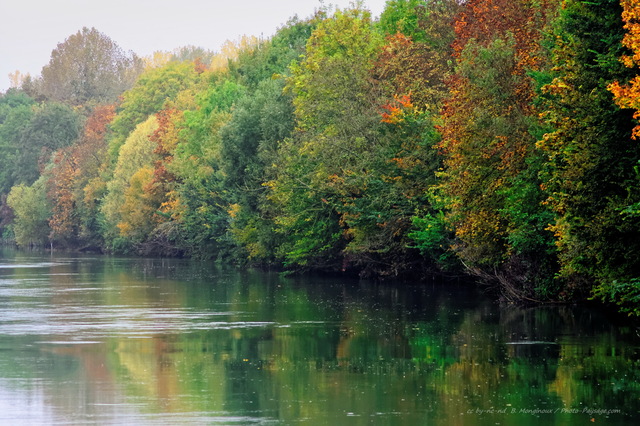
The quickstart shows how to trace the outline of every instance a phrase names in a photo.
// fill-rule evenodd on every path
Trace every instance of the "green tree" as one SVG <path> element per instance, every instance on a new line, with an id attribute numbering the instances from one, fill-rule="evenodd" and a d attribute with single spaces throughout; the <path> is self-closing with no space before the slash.
<path id="1" fill-rule="evenodd" d="M 421 38 L 420 23 L 421 15 L 426 14 L 425 0 L 391 0 L 386 3 L 385 8 L 380 17 L 379 26 L 384 33 L 391 35 L 398 33 L 402 33 L 406 36 L 411 36 L 418 40 Z"/>
<path id="2" fill-rule="evenodd" d="M 176 145 L 171 163 L 166 169 L 175 176 L 178 182 L 169 201 L 172 207 L 171 215 L 179 228 L 179 243 L 184 252 L 196 257 L 215 258 L 227 252 L 231 244 L 227 233 L 229 220 L 227 190 L 223 185 L 224 175 L 222 170 L 220 129 L 229 121 L 231 107 L 245 92 L 244 86 L 230 80 L 222 78 L 216 80 L 212 79 L 207 90 L 198 94 L 194 109 L 184 112 L 184 120 L 182 124 L 181 139 Z"/>
<path id="3" fill-rule="evenodd" d="M 225 187 L 228 191 L 230 228 L 234 241 L 244 249 L 244 253 L 238 256 L 248 257 L 253 261 L 274 261 L 278 238 L 273 229 L 273 208 L 266 198 L 267 188 L 262 184 L 272 178 L 270 170 L 277 154 L 279 142 L 290 136 L 294 126 L 292 97 L 290 93 L 283 93 L 284 77 L 290 74 L 289 65 L 305 52 L 305 45 L 313 27 L 319 22 L 319 16 L 304 21 L 294 18 L 278 31 L 272 39 L 264 41 L 253 48 L 239 51 L 238 60 L 230 63 L 230 72 L 247 86 L 247 93 L 234 104 L 230 120 L 221 130 L 221 158 Z"/>
<path id="4" fill-rule="evenodd" d="M 41 246 L 47 242 L 49 234 L 48 221 L 50 213 L 46 195 L 46 182 L 44 178 L 40 178 L 30 186 L 22 184 L 13 187 L 10 192 L 7 198 L 7 204 L 13 210 L 15 217 L 12 225 L 15 238 L 17 244 L 23 247 L 36 246 Z"/>
<path id="5" fill-rule="evenodd" d="M 293 267 L 316 267 L 341 268 L 340 253 L 346 243 L 342 236 L 343 229 L 340 220 L 341 194 L 345 194 L 355 188 L 343 188 L 342 179 L 345 175 L 353 176 L 363 168 L 376 148 L 376 128 L 379 118 L 371 97 L 372 86 L 369 74 L 380 39 L 373 29 L 369 14 L 361 10 L 336 11 L 336 13 L 318 24 L 307 43 L 306 53 L 302 61 L 292 66 L 292 77 L 288 80 L 287 89 L 293 92 L 297 130 L 289 140 L 281 145 L 275 178 L 269 182 L 270 198 L 278 210 L 275 222 L 284 239 L 279 250 L 286 263 Z M 342 188 L 331 188 L 337 184 Z"/>
<path id="6" fill-rule="evenodd" d="M 242 97 L 235 105 L 229 121 L 221 130 L 221 162 L 224 175 L 224 185 L 228 192 L 228 198 L 231 205 L 231 231 L 236 241 L 245 248 L 250 259 L 273 261 L 277 235 L 273 232 L 271 208 L 265 197 L 266 187 L 262 184 L 269 179 L 268 170 L 271 166 L 280 142 L 290 135 L 294 126 L 292 97 L 283 93 L 284 80 L 280 79 L 274 80 L 268 79 L 261 82 L 255 91 Z"/>
<path id="7" fill-rule="evenodd" d="M 11 88 L 4 93 L 0 93 L 0 124 L 4 124 L 15 108 L 19 108 L 23 106 L 29 106 L 34 104 L 34 100 L 25 93 L 15 88 Z"/>
<path id="8" fill-rule="evenodd" d="M 537 144 L 545 156 L 543 180 L 549 196 L 547 201 L 557 216 L 551 227 L 555 234 L 561 261 L 561 274 L 569 283 L 566 293 L 581 297 L 589 292 L 593 283 L 608 287 L 615 281 L 626 282 L 640 276 L 640 217 L 622 214 L 627 207 L 638 202 L 637 179 L 634 169 L 640 158 L 640 148 L 631 139 L 633 126 L 632 111 L 619 109 L 615 104 L 612 93 L 606 88 L 615 81 L 631 81 L 634 72 L 619 61 L 625 50 L 621 42 L 624 35 L 623 23 L 621 19 L 622 7 L 618 1 L 600 0 L 589 2 L 565 0 L 557 25 L 553 81 L 544 87 L 546 95 L 546 119 L 553 129 Z"/>
<path id="9" fill-rule="evenodd" d="M 29 127 L 34 114 L 34 100 L 24 93 L 13 89 L 4 94 L 0 95 L 0 193 L 7 194 L 16 181 L 17 176 L 16 171 L 17 159 L 21 152 L 22 148 L 21 144 L 23 135 Z"/>
<path id="10" fill-rule="evenodd" d="M 55 103 L 45 103 L 34 108 L 33 114 L 28 124 L 21 129 L 18 139 L 14 141 L 14 146 L 18 151 L 15 155 L 13 164 L 11 168 L 11 181 L 15 183 L 24 183 L 29 185 L 36 181 L 51 159 L 53 153 L 58 149 L 69 146 L 77 140 L 83 124 L 83 118 L 67 105 Z"/>
<path id="11" fill-rule="evenodd" d="M 304 20 L 293 18 L 286 23 L 271 39 L 263 41 L 250 48 L 241 50 L 238 54 L 238 59 L 229 63 L 230 73 L 238 78 L 240 82 L 251 90 L 255 90 L 259 84 L 274 77 L 281 77 L 289 74 L 289 65 L 298 60 L 305 50 L 306 43 L 313 30 L 325 12 L 318 12 L 317 16 Z"/>

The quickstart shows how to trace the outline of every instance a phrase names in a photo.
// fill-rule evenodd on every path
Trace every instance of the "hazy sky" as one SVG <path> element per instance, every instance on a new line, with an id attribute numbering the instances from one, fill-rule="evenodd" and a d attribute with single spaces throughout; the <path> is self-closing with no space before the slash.
<path id="1" fill-rule="evenodd" d="M 178 47 L 192 45 L 218 51 L 224 40 L 235 40 L 242 35 L 251 35 L 269 37 L 292 16 L 307 17 L 322 4 L 319 0 L 100 0 L 0 0 L 0 92 L 4 92 L 9 86 L 8 74 L 16 70 L 36 76 L 49 61 L 51 52 L 58 44 L 83 27 L 93 27 L 108 36 L 126 51 L 131 50 L 141 56 L 146 56 L 157 50 L 170 51 Z M 386 0 L 364 0 L 364 4 L 376 17 L 383 11 Z M 351 0 L 334 0 L 323 2 L 343 9 L 349 6 Z"/>

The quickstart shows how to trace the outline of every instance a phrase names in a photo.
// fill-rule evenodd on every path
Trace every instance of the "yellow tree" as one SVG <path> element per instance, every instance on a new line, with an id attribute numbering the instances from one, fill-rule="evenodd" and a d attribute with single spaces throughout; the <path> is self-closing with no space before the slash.
<path id="1" fill-rule="evenodd" d="M 241 51 L 250 49 L 257 46 L 260 41 L 257 37 L 244 35 L 235 40 L 237 41 L 226 40 L 221 47 L 221 51 L 212 58 L 209 68 L 213 71 L 222 71 L 228 68 L 228 64 L 230 60 L 236 60 L 238 57 Z"/>
<path id="2" fill-rule="evenodd" d="M 141 242 L 150 234 L 155 224 L 154 216 L 157 209 L 155 201 L 150 193 L 144 189 L 151 184 L 153 177 L 153 171 L 152 167 L 148 165 L 144 165 L 137 171 L 132 176 L 124 193 L 124 201 L 120 208 L 121 221 L 117 225 L 121 235 L 135 242 Z"/>
<path id="3" fill-rule="evenodd" d="M 136 189 L 141 189 L 151 178 L 142 174 L 135 175 L 142 169 L 147 168 L 152 169 L 155 159 L 154 150 L 156 145 L 150 138 L 159 126 L 155 115 L 150 115 L 145 122 L 139 124 L 129 136 L 120 150 L 112 179 L 107 183 L 107 192 L 103 200 L 101 211 L 104 216 L 105 224 L 107 231 L 105 236 L 107 240 L 113 240 L 119 236 L 129 237 L 129 231 L 132 226 L 126 225 L 128 219 L 132 214 L 134 202 L 143 200 L 135 194 Z M 134 189 L 129 188 L 134 184 Z"/>

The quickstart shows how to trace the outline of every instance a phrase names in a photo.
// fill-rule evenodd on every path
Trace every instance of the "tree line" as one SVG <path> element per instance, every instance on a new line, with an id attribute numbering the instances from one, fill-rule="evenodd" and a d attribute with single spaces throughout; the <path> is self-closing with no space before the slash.
<path id="1" fill-rule="evenodd" d="M 506 300 L 565 301 L 595 297 L 617 305 L 625 312 L 640 314 L 640 150 L 637 142 L 640 92 L 637 0 L 390 0 L 377 20 L 359 3 L 344 11 L 325 6 L 306 19 L 292 18 L 269 39 L 247 37 L 226 44 L 220 53 L 190 46 L 144 59 L 123 50 L 98 30 L 84 28 L 58 45 L 39 77 L 19 76 L 19 84 L 0 96 L 0 229 L 4 242 L 128 254 L 197 257 L 276 267 L 292 271 L 322 270 L 381 277 L 466 272 L 492 283 Z"/>

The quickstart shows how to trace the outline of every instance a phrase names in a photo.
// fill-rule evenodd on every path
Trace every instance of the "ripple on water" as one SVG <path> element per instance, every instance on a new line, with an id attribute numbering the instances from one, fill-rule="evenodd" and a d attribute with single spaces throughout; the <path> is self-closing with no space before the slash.
<path id="1" fill-rule="evenodd" d="M 208 330 L 225 330 L 274 327 L 277 323 L 268 321 L 253 321 L 231 320 L 243 316 L 243 312 L 237 311 L 211 312 L 196 312 L 186 309 L 175 309 L 144 307 L 116 306 L 46 306 L 41 303 L 34 305 L 22 305 L 19 311 L 13 308 L 0 308 L 0 334 L 18 336 L 55 336 L 66 335 L 73 341 L 84 341 L 114 336 L 142 337 L 160 333 L 169 334 Z"/>
<path id="2" fill-rule="evenodd" d="M 48 268 L 58 266 L 66 265 L 69 263 L 59 262 L 40 262 L 38 263 L 18 263 L 10 264 L 12 263 L 4 264 L 0 264 L 0 269 L 25 269 Z"/>

